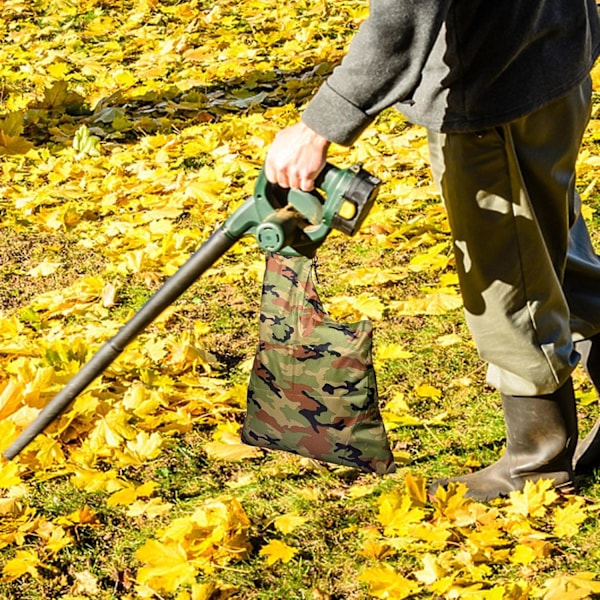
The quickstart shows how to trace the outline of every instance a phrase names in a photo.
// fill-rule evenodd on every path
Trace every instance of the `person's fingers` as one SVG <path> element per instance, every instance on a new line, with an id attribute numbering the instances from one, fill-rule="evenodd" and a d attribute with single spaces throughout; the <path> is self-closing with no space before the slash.
<path id="1" fill-rule="evenodd" d="M 316 174 L 305 175 L 299 178 L 298 189 L 308 192 L 312 191 L 315 187 L 315 183 L 318 173 Z"/>
<path id="2" fill-rule="evenodd" d="M 278 172 L 277 172 L 269 155 L 267 155 L 264 164 L 264 172 L 267 179 L 270 183 L 277 183 Z"/>
<path id="3" fill-rule="evenodd" d="M 265 173 L 267 180 L 283 188 L 294 189 L 302 189 L 308 191 L 311 189 L 311 181 L 310 177 L 304 177 L 298 173 L 297 169 L 284 164 L 282 165 L 278 165 L 276 159 L 265 164 Z"/>
<path id="4" fill-rule="evenodd" d="M 306 191 L 314 190 L 316 180 L 325 163 L 329 142 L 324 138 L 300 122 L 277 133 L 267 154 L 264 167 L 267 180 L 282 187 Z"/>
<path id="5" fill-rule="evenodd" d="M 264 165 L 265 176 L 270 183 L 277 184 L 283 187 L 289 187 L 290 182 L 290 178 L 288 174 L 288 168 L 283 160 L 281 151 L 278 150 L 279 146 L 274 143 L 268 153 Z"/>
<path id="6" fill-rule="evenodd" d="M 278 170 L 275 175 L 271 180 L 270 178 L 271 183 L 276 184 L 283 188 L 287 188 L 291 187 L 291 183 L 290 179 L 284 171 Z"/>

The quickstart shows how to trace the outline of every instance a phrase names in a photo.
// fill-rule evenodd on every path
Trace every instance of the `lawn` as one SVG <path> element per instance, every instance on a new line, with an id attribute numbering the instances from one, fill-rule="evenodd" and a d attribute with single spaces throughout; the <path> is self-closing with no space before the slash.
<path id="1" fill-rule="evenodd" d="M 600 597 L 600 481 L 597 473 L 584 482 L 577 495 L 559 497 L 543 482 L 503 500 L 482 505 L 465 499 L 459 487 L 431 502 L 424 489 L 436 477 L 463 473 L 494 461 L 504 449 L 504 430 L 498 393 L 485 384 L 485 366 L 477 355 L 463 319 L 445 213 L 429 174 L 425 132 L 390 110 L 380 116 L 351 149 L 332 147 L 330 162 L 345 168 L 359 162 L 383 181 L 376 205 L 356 237 L 333 232 L 318 251 L 317 287 L 330 316 L 341 323 L 369 319 L 374 325 L 374 356 L 380 405 L 397 466 L 396 473 L 382 476 L 240 444 L 248 378 L 257 344 L 264 257 L 252 236 L 239 241 L 131 344 L 61 415 L 13 460 L 0 459 L 0 599 L 325 600 L 459 598 L 495 599 Z M 0 56 L 0 430 L 4 448 L 191 255 L 251 195 L 269 143 L 280 128 L 296 121 L 308 98 L 337 63 L 366 11 L 366 2 L 188 0 L 43 2 L 6 0 L 0 18 L 4 30 Z M 600 159 L 597 102 L 580 158 L 578 183 L 594 242 L 600 247 L 600 192 L 594 172 Z M 582 434 L 589 430 L 600 413 L 596 394 L 579 367 L 574 376 Z"/>

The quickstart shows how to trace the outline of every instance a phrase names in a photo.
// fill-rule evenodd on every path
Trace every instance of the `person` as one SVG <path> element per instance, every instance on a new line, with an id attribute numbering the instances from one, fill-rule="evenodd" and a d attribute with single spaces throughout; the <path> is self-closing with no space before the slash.
<path id="1" fill-rule="evenodd" d="M 571 374 L 582 355 L 595 383 L 600 383 L 600 261 L 591 244 L 575 186 L 575 163 L 591 111 L 591 71 L 600 50 L 600 24 L 594 0 L 373 0 L 369 14 L 352 39 L 345 57 L 309 102 L 298 122 L 278 132 L 266 154 L 265 173 L 268 180 L 287 188 L 312 190 L 332 142 L 349 147 L 382 110 L 396 106 L 410 122 L 427 129 L 431 168 L 448 214 L 466 320 L 481 357 L 488 363 L 487 381 L 500 391 L 507 434 L 506 449 L 499 460 L 478 472 L 432 482 L 430 493 L 451 482 L 465 483 L 468 496 L 483 502 L 522 489 L 527 481 L 550 478 L 557 489 L 573 490 L 579 468 L 600 466 L 600 424 L 577 446 L 577 418 Z"/>

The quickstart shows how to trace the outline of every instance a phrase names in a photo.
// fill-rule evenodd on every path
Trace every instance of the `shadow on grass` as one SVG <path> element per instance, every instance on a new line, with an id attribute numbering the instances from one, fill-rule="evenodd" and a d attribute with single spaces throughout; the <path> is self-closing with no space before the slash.
<path id="1" fill-rule="evenodd" d="M 194 125 L 218 121 L 225 116 L 254 112 L 263 112 L 270 108 L 290 105 L 298 107 L 307 101 L 333 69 L 333 64 L 325 62 L 296 71 L 279 70 L 267 71 L 254 70 L 207 87 L 199 86 L 183 90 L 179 89 L 176 84 L 169 84 L 159 91 L 151 91 L 138 96 L 122 91 L 118 91 L 100 100 L 91 108 L 86 99 L 68 88 L 67 81 L 58 81 L 46 90 L 45 98 L 31 104 L 24 112 L 24 124 L 23 137 L 37 146 L 53 143 L 69 145 L 76 131 L 83 125 L 102 140 L 120 143 L 134 142 L 146 135 L 161 133 L 172 133 Z"/>

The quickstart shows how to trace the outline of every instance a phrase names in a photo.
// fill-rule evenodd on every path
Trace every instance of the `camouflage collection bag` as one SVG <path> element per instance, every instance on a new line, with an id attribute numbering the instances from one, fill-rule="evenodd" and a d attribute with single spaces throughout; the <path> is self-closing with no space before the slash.
<path id="1" fill-rule="evenodd" d="M 320 460 L 383 474 L 393 472 L 395 467 L 386 432 L 379 412 L 376 379 L 372 361 L 372 324 L 366 320 L 351 324 L 337 324 L 325 313 L 312 280 L 312 259 L 270 253 L 267 258 L 262 292 L 258 347 L 248 387 L 247 408 L 241 440 L 250 445 L 290 452 Z"/>

